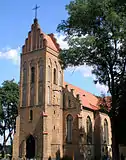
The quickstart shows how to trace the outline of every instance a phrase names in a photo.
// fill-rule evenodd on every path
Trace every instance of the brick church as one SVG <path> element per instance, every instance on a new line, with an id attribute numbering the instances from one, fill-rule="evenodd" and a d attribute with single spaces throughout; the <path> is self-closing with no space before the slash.
<path id="1" fill-rule="evenodd" d="M 64 82 L 64 73 L 59 62 L 58 56 L 61 49 L 55 38 L 53 34 L 45 34 L 41 29 L 36 18 L 35 18 L 33 23 L 24 44 L 22 48 L 21 58 L 20 77 L 20 99 L 19 110 L 18 115 L 16 121 L 16 133 L 14 134 L 13 149 L 13 160 L 17 160 L 21 158 L 25 159 L 48 160 L 49 158 L 58 160 L 64 156 L 68 156 L 75 160 L 81 160 L 86 159 L 91 160 L 95 159 L 100 160 L 100 157 L 106 154 L 111 154 L 111 127 L 110 120 L 108 116 L 105 112 L 101 111 L 99 105 L 99 98 L 94 95 L 68 83 Z"/>

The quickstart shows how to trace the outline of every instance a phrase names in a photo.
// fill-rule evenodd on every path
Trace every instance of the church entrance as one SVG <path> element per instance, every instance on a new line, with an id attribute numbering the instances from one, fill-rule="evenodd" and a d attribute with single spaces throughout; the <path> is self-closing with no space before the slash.
<path id="1" fill-rule="evenodd" d="M 26 157 L 27 159 L 31 159 L 35 157 L 35 140 L 33 136 L 31 135 L 27 138 L 26 143 Z"/>

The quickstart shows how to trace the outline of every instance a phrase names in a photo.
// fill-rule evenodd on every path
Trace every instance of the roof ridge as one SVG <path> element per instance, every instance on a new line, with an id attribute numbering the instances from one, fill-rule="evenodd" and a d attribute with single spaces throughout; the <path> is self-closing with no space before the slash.
<path id="1" fill-rule="evenodd" d="M 79 87 L 74 85 L 67 82 L 64 82 L 68 84 L 66 85 L 71 85 L 75 87 L 88 93 L 96 97 L 97 99 L 96 95 L 95 95 L 90 92 Z"/>

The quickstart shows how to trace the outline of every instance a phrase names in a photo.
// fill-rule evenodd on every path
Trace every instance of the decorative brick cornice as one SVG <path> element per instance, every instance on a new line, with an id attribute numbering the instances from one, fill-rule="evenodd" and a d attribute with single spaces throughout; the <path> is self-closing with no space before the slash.
<path id="1" fill-rule="evenodd" d="M 43 131 L 43 135 L 48 135 L 48 132 L 47 131 Z"/>
<path id="2" fill-rule="evenodd" d="M 79 118 L 81 118 L 83 117 L 79 114 L 77 114 L 78 119 Z"/>
<path id="3" fill-rule="evenodd" d="M 49 115 L 47 113 L 43 112 L 42 111 L 42 115 L 43 117 L 47 117 Z"/>

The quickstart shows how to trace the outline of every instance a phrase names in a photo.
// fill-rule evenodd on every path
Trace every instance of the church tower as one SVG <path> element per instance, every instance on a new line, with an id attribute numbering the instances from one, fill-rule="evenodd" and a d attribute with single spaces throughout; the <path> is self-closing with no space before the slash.
<path id="1" fill-rule="evenodd" d="M 21 60 L 20 75 L 20 95 L 19 114 L 16 121 L 16 132 L 14 136 L 13 149 L 13 159 L 17 160 L 19 158 L 35 158 L 38 160 L 47 160 L 50 155 L 52 159 L 59 155 L 59 152 L 62 157 L 62 149 L 63 143 L 62 139 L 63 135 L 62 121 L 63 117 L 62 102 L 63 73 L 58 57 L 60 48 L 56 41 L 53 34 L 46 34 L 41 31 L 38 21 L 35 17 L 33 25 L 32 23 L 31 30 L 28 34 L 28 38 L 26 38 L 24 46 L 22 48 Z"/>

